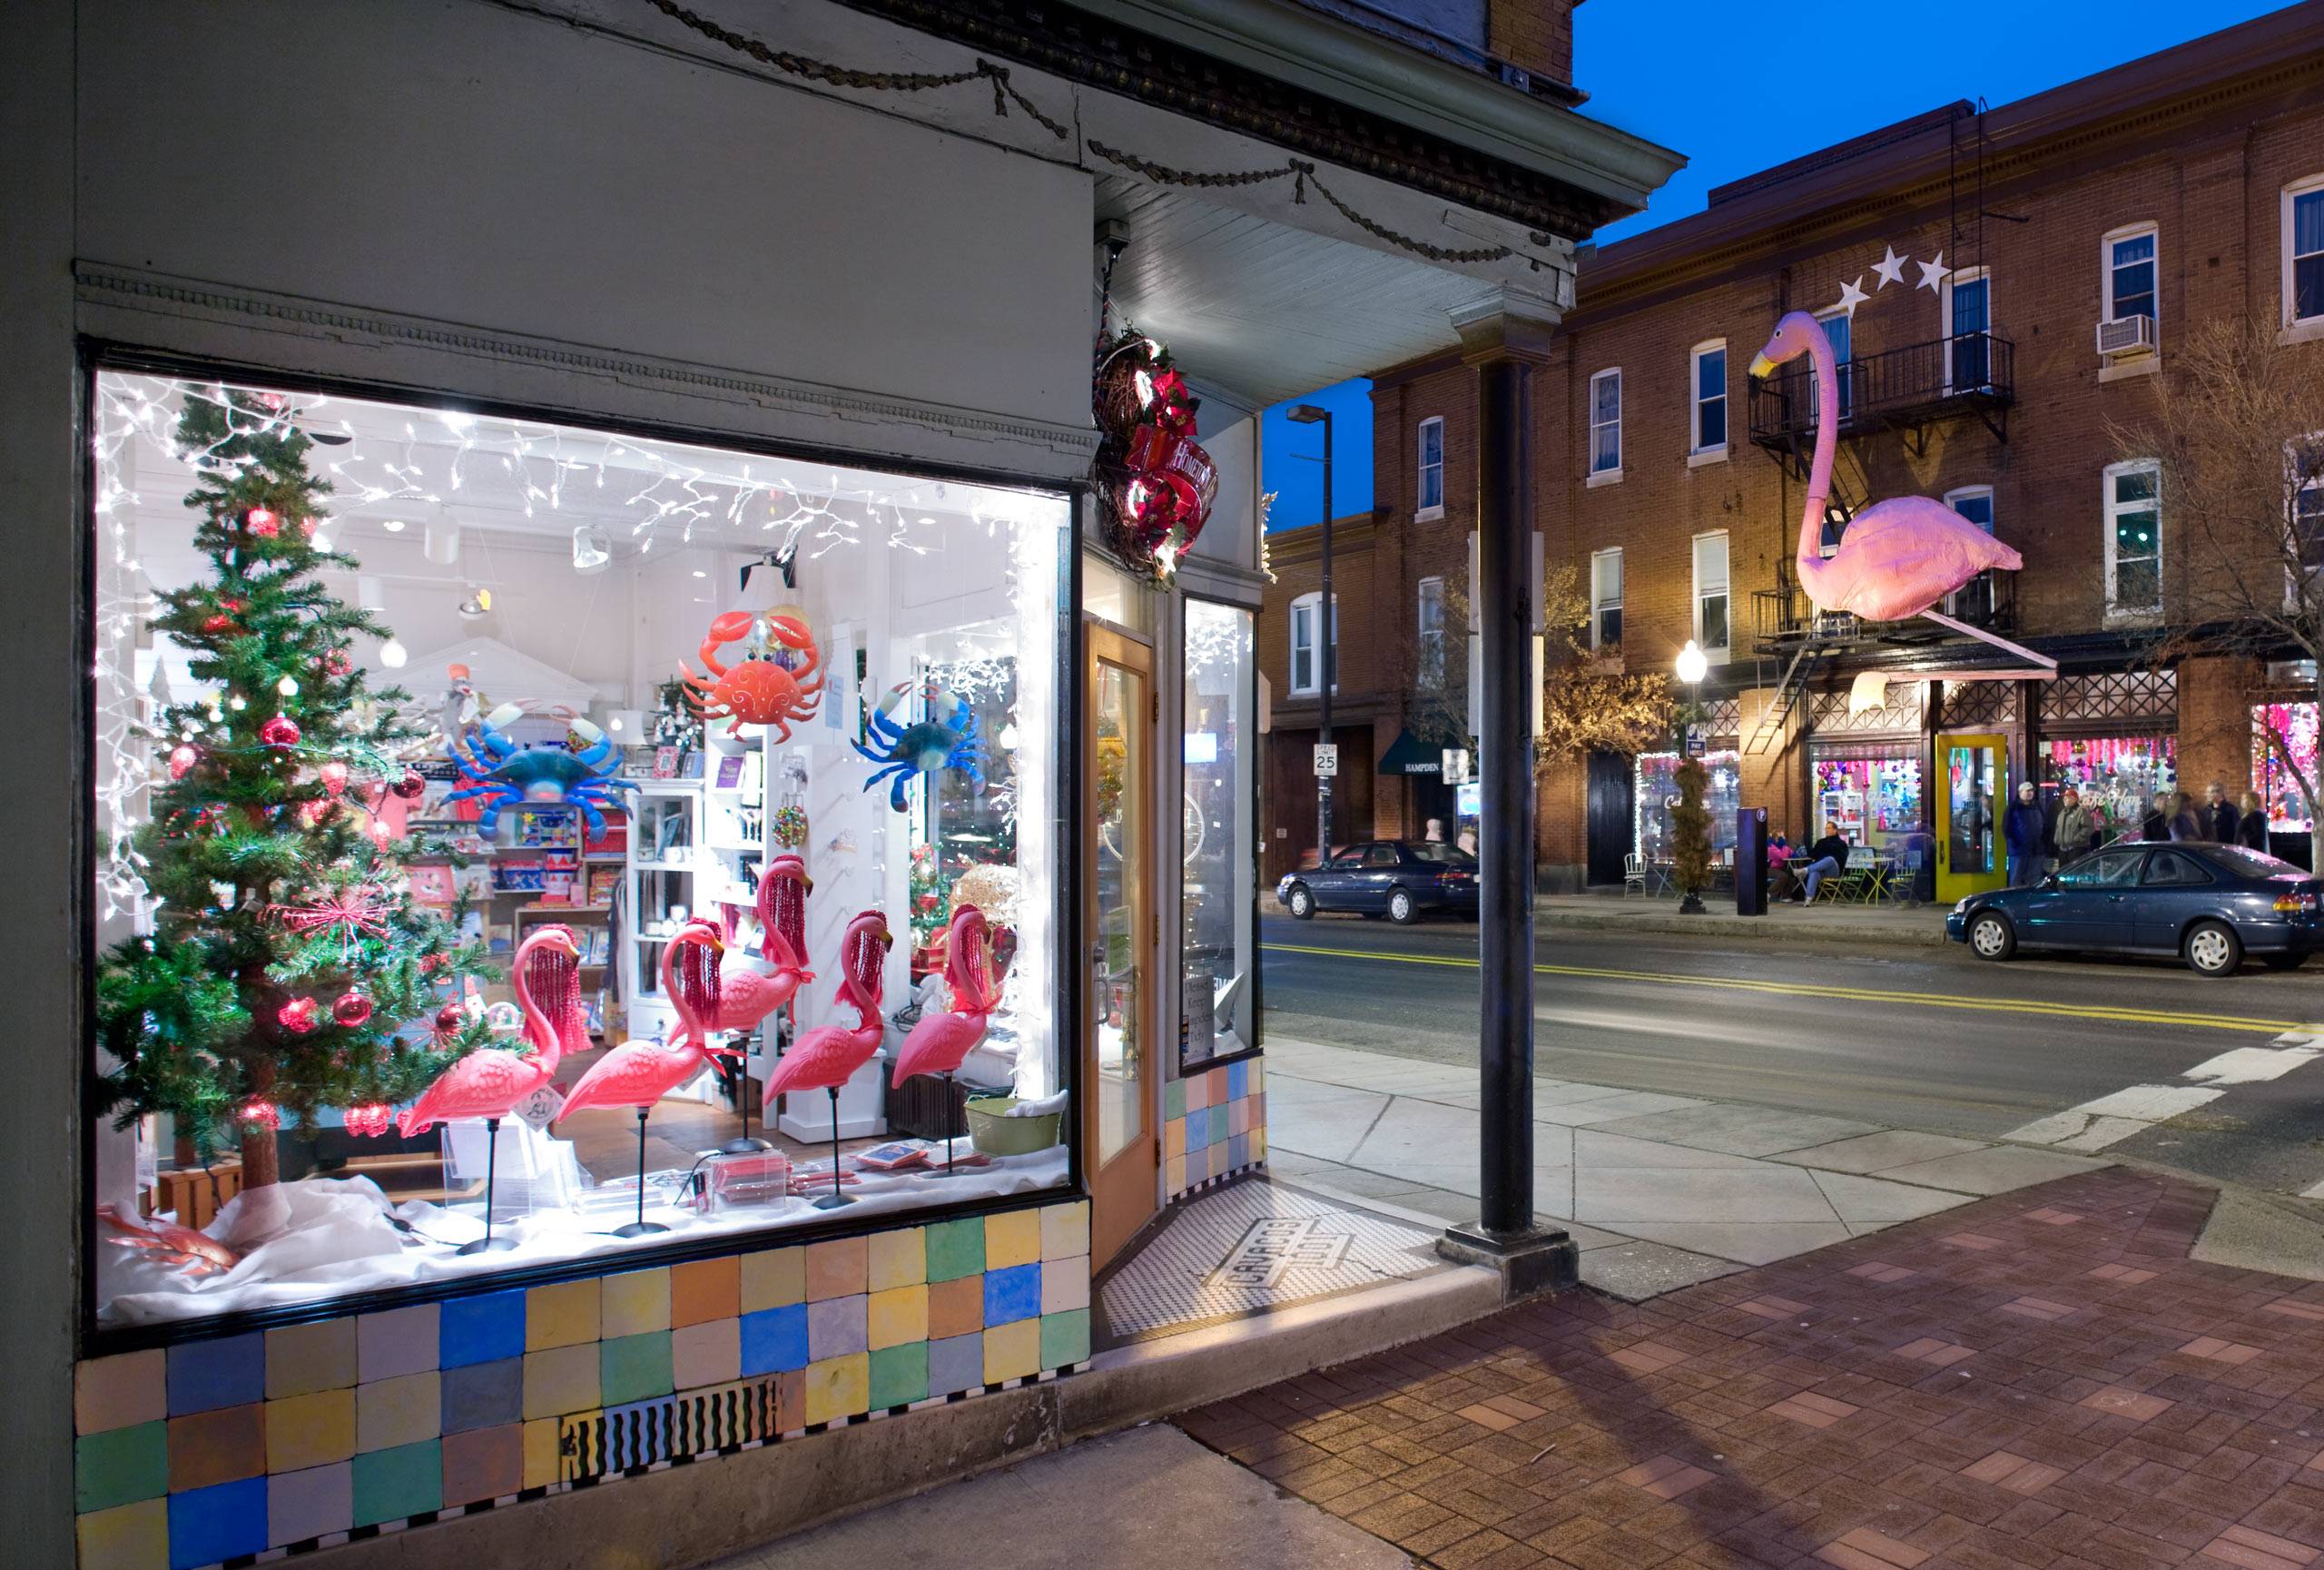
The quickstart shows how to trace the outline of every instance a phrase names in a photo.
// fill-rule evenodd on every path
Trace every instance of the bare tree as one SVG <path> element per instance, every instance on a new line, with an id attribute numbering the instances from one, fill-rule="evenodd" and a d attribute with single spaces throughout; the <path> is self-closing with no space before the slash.
<path id="1" fill-rule="evenodd" d="M 1601 751 L 1628 756 L 1668 741 L 1674 721 L 1669 677 L 1660 673 L 1630 674 L 1621 670 L 1619 645 L 1590 647 L 1587 639 L 1593 607 L 1577 570 L 1569 564 L 1550 570 L 1543 587 L 1544 624 L 1548 630 L 1544 656 L 1544 700 L 1540 751 L 1544 759 Z"/>
<path id="2" fill-rule="evenodd" d="M 2142 422 L 2109 425 L 2113 444 L 2125 462 L 2155 462 L 2162 526 L 2186 541 L 2168 632 L 2158 651 L 2164 661 L 2203 653 L 2250 660 L 2316 662 L 2315 696 L 2324 705 L 2324 346 L 2284 343 L 2272 322 L 2219 322 L 2193 331 L 2172 351 L 2156 388 L 2152 415 Z M 2256 737 L 2296 783 L 2324 843 L 2324 787 L 2313 762 L 2296 759 L 2286 727 L 2270 718 L 2258 724 Z M 2139 583 L 2118 564 L 2109 602 Z M 2137 500 L 2135 474 L 2128 495 Z"/>

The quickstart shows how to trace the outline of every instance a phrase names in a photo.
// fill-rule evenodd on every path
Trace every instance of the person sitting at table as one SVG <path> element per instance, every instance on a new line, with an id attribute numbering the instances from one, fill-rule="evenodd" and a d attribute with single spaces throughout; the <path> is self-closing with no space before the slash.
<path id="1" fill-rule="evenodd" d="M 1837 822 L 1827 822 L 1824 837 L 1815 842 L 1805 854 L 1804 864 L 1795 864 L 1794 870 L 1803 881 L 1804 903 L 1811 905 L 1817 898 L 1823 878 L 1838 874 L 1846 865 L 1853 844 L 1841 834 Z"/>

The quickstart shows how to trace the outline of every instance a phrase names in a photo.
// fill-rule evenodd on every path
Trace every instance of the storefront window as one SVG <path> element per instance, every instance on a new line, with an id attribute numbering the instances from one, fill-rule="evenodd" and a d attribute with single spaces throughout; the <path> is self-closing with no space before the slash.
<path id="1" fill-rule="evenodd" d="M 1069 1114 L 1037 1119 L 988 1150 L 950 1131 L 958 1088 L 1037 1101 L 1060 1085 L 1058 931 L 1066 501 L 1055 496 L 707 449 L 527 419 L 108 371 L 96 378 L 98 1087 L 97 1296 L 103 1322 L 172 1320 L 773 1229 L 1063 1185 Z"/>
<path id="2" fill-rule="evenodd" d="M 1254 761 L 1250 709 L 1254 667 L 1254 617 L 1246 610 L 1191 598 L 1186 601 L 1184 717 L 1182 1064 L 1195 1065 L 1256 1044 L 1254 1002 Z"/>
<path id="3" fill-rule="evenodd" d="M 2267 805 L 2271 833 L 2305 834 L 2314 831 L 2313 816 L 2297 780 L 2299 775 L 2316 780 L 2319 758 L 2319 709 L 2314 703 L 2263 705 L 2253 708 L 2252 788 Z"/>
<path id="4" fill-rule="evenodd" d="M 1856 758 L 1819 758 L 1814 765 L 1817 802 L 1811 829 L 1820 835 L 1826 824 L 1837 824 L 1840 833 L 1853 844 L 1900 855 L 1909 834 L 1925 824 L 1921 762 L 1915 755 Z"/>
<path id="5" fill-rule="evenodd" d="M 2076 789 L 2101 840 L 2137 834 L 2154 795 L 2178 790 L 2175 736 L 2047 740 L 2038 747 L 2044 799 L 2054 804 L 2056 793 L 2069 787 Z"/>
<path id="6" fill-rule="evenodd" d="M 1676 752 L 1640 754 L 1635 762 L 1636 849 L 1650 863 L 1673 859 L 1671 811 L 1678 800 L 1676 775 L 1680 760 Z M 1709 816 L 1709 837 L 1715 862 L 1731 863 L 1737 834 L 1737 812 L 1740 805 L 1739 755 L 1731 750 L 1701 755 L 1710 780 L 1704 799 Z"/>

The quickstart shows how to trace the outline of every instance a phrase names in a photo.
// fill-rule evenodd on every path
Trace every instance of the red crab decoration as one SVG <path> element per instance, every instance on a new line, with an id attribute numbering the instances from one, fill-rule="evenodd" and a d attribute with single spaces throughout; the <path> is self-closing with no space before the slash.
<path id="1" fill-rule="evenodd" d="M 196 1278 L 230 1272 L 242 1261 L 240 1253 L 200 1231 L 166 1222 L 148 1222 L 124 1213 L 119 1207 L 109 1204 L 97 1207 L 96 1217 L 109 1234 L 103 1240 L 113 1245 L 142 1250 L 162 1265 L 183 1269 L 189 1276 Z"/>
<path id="2" fill-rule="evenodd" d="M 729 668 L 716 657 L 724 647 L 748 637 L 755 618 L 750 612 L 733 611 L 715 617 L 698 652 L 708 674 L 698 676 L 681 659 L 687 705 L 705 721 L 730 720 L 729 734 L 738 734 L 744 724 L 771 726 L 782 742 L 792 739 L 791 725 L 816 717 L 826 677 L 817 675 L 820 655 L 807 626 L 796 617 L 773 614 L 767 618 L 773 641 L 805 656 L 797 669 L 789 669 L 771 659 L 747 658 Z"/>

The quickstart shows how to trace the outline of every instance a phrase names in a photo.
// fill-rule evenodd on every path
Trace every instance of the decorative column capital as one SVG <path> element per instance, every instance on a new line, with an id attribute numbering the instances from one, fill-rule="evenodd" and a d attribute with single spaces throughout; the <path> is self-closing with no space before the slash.
<path id="1" fill-rule="evenodd" d="M 1546 360 L 1566 301 L 1503 283 L 1448 311 L 1452 327 L 1461 339 L 1464 360 L 1473 365 L 1504 359 L 1517 359 L 1537 363 Z"/>

